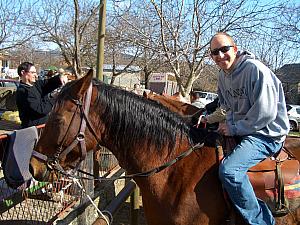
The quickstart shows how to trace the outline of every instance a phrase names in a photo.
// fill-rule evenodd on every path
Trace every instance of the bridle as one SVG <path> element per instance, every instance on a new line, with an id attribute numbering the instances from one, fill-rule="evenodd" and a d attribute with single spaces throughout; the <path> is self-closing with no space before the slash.
<path id="1" fill-rule="evenodd" d="M 71 99 L 76 106 L 76 108 L 72 117 L 70 123 L 64 136 L 62 140 L 53 157 L 49 157 L 43 154 L 33 150 L 32 156 L 37 158 L 45 162 L 49 170 L 57 170 L 65 174 L 74 174 L 78 169 L 81 163 L 86 158 L 87 150 L 86 152 L 85 131 L 87 125 L 88 125 L 93 135 L 97 140 L 98 144 L 99 142 L 96 133 L 89 121 L 88 116 L 89 111 L 91 102 L 92 90 L 92 81 L 85 96 L 84 102 L 79 99 Z M 81 155 L 79 161 L 71 172 L 67 173 L 58 162 L 62 159 L 65 159 L 66 157 L 78 144 L 79 146 Z M 79 131 L 69 146 L 64 149 L 63 146 L 65 143 L 68 134 L 78 110 L 80 110 L 80 127 Z M 84 103 L 84 107 L 83 104 Z"/>

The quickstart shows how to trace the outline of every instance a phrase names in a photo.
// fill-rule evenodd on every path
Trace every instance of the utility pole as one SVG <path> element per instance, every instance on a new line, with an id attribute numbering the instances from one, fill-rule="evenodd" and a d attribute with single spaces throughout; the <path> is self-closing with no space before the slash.
<path id="1" fill-rule="evenodd" d="M 106 17 L 106 0 L 100 0 L 99 17 L 98 35 L 97 52 L 97 61 L 96 76 L 99 80 L 103 81 L 103 74 L 104 56 L 104 45 L 105 35 Z"/>

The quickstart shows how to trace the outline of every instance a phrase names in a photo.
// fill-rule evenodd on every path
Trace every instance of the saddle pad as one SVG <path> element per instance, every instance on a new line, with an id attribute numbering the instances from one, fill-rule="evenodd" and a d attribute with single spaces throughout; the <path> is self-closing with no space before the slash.
<path id="1" fill-rule="evenodd" d="M 288 199 L 299 198 L 300 198 L 300 175 L 296 177 L 289 183 L 289 184 L 285 186 L 285 195 Z"/>
<path id="2" fill-rule="evenodd" d="M 299 165 L 299 161 L 295 159 L 287 159 L 287 160 L 280 162 L 280 166 L 283 182 L 284 188 L 282 189 L 278 186 L 278 180 L 276 169 L 271 170 L 271 169 L 275 167 L 268 165 L 270 170 L 264 170 L 262 165 L 262 171 L 256 171 L 248 172 L 249 178 L 254 189 L 256 196 L 266 202 L 269 207 L 275 216 L 285 211 L 277 210 L 277 206 L 282 204 L 289 209 L 293 210 L 299 207 L 300 199 L 300 186 Z M 278 189 L 283 190 L 284 190 L 284 197 L 285 201 L 281 204 L 279 201 Z"/>
<path id="3" fill-rule="evenodd" d="M 32 175 L 29 171 L 29 166 L 30 160 L 35 143 L 38 139 L 38 134 L 37 129 L 34 125 L 33 127 L 31 127 L 14 131 L 13 133 L 9 135 L 9 142 L 5 150 L 2 163 L 3 163 L 3 168 L 4 176 L 5 180 L 10 187 L 16 189 L 25 189 L 32 179 Z"/>
<path id="4" fill-rule="evenodd" d="M 285 206 L 289 208 L 288 209 L 293 211 L 299 208 L 300 204 L 300 176 L 296 176 L 288 185 L 287 183 L 284 187 Z M 269 190 L 265 190 L 265 194 L 261 196 L 257 196 L 264 200 L 267 204 L 273 213 L 276 212 L 276 203 L 278 198 L 278 194 L 277 189 L 271 189 Z"/>

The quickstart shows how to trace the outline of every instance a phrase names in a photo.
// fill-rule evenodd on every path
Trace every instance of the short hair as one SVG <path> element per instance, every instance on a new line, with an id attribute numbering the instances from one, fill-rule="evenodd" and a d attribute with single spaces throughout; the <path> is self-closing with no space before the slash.
<path id="1" fill-rule="evenodd" d="M 18 67 L 17 71 L 19 76 L 21 77 L 22 74 L 21 73 L 22 69 L 23 70 L 27 72 L 29 71 L 32 66 L 34 66 L 34 64 L 30 62 L 25 62 L 21 63 Z"/>
<path id="2" fill-rule="evenodd" d="M 195 98 L 199 98 L 200 96 L 199 92 L 192 91 L 191 90 L 190 95 Z"/>
<path id="3" fill-rule="evenodd" d="M 50 78 L 51 77 L 55 74 L 55 71 L 53 70 L 49 70 L 46 76 Z"/>
<path id="4" fill-rule="evenodd" d="M 211 46 L 211 44 L 212 40 L 217 36 L 221 35 L 220 36 L 222 35 L 228 37 L 232 43 L 232 44 L 236 45 L 236 44 L 233 38 L 232 39 L 232 35 L 231 37 L 228 33 L 224 32 L 218 32 L 214 35 L 213 36 L 210 40 L 209 42 Z"/>

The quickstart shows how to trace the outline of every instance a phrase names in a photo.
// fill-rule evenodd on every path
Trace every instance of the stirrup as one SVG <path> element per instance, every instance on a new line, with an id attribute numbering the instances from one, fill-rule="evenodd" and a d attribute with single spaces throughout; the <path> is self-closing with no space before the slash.
<path id="1" fill-rule="evenodd" d="M 273 213 L 273 215 L 277 217 L 281 217 L 287 215 L 289 212 L 290 214 L 290 212 L 289 208 L 285 205 L 281 205 L 281 206 L 280 208 L 276 208 Z"/>

